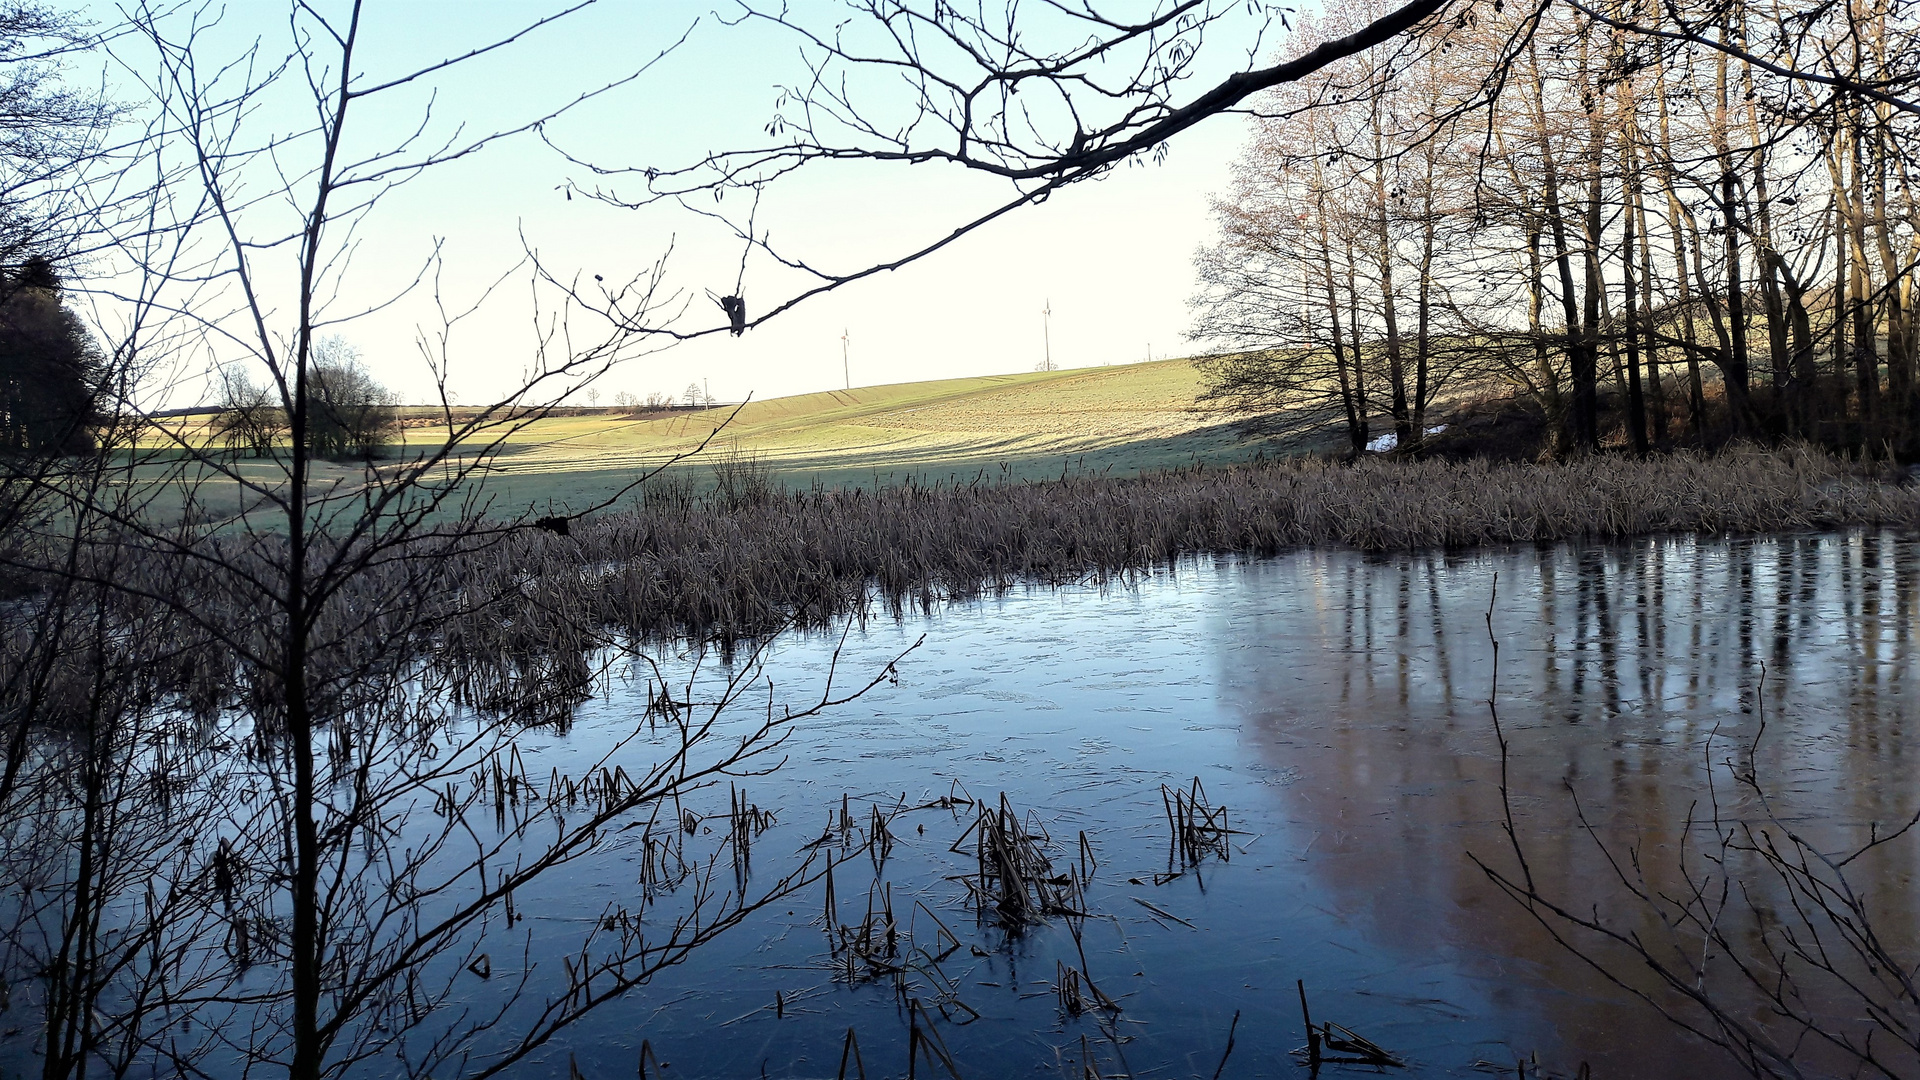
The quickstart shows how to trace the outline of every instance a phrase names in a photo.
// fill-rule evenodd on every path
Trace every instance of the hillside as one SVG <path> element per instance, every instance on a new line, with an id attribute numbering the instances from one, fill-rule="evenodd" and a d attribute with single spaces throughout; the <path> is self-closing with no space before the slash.
<path id="1" fill-rule="evenodd" d="M 1188 361 L 1174 360 L 1121 366 L 885 385 L 749 402 L 732 415 L 725 409 L 647 416 L 614 409 L 542 420 L 506 445 L 487 489 L 504 505 L 552 501 L 554 508 L 578 507 L 627 482 L 641 470 L 694 448 L 724 422 L 705 458 L 734 454 L 754 456 L 788 486 L 967 481 L 977 476 L 1027 478 L 1056 475 L 1064 468 L 1130 473 L 1182 464 L 1237 460 L 1253 448 L 1217 415 L 1194 409 L 1200 379 Z M 687 466 L 704 478 L 709 463 L 700 461 Z M 410 433 L 416 447 L 424 430 Z"/>
<path id="2" fill-rule="evenodd" d="M 1186 359 L 1128 365 L 883 385 L 748 402 L 745 406 L 663 412 L 573 408 L 534 423 L 503 443 L 480 492 L 496 514 L 578 512 L 612 496 L 648 470 L 711 439 L 705 452 L 675 467 L 700 486 L 712 483 L 712 465 L 731 457 L 751 457 L 786 487 L 843 487 L 1059 476 L 1064 469 L 1124 475 L 1198 462 L 1214 464 L 1250 457 L 1255 444 L 1216 413 L 1195 409 L 1200 376 Z M 201 512 L 220 517 L 239 511 L 238 489 L 229 478 L 203 471 L 194 493 Z M 430 409 L 406 408 L 402 440 L 392 457 L 414 457 L 437 442 Z M 363 465 L 315 463 L 313 480 L 321 488 L 355 488 L 365 477 Z M 235 465 L 250 480 L 273 486 L 283 473 L 274 461 L 243 459 Z M 157 448 L 180 436 L 196 443 L 209 438 L 197 413 L 165 438 L 149 440 Z M 150 508 L 164 518 L 171 500 L 161 499 Z"/>

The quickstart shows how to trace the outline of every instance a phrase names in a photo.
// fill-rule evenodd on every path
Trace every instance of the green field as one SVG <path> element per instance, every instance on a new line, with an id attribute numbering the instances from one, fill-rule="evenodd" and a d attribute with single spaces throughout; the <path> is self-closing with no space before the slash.
<path id="1" fill-rule="evenodd" d="M 1221 414 L 1196 408 L 1200 377 L 1188 360 L 1171 360 L 1129 365 L 885 385 L 750 402 L 742 407 L 650 412 L 615 409 L 575 409 L 530 424 L 503 443 L 482 487 L 495 513 L 580 511 L 604 500 L 640 475 L 709 439 L 706 452 L 678 467 L 697 483 L 710 484 L 713 462 L 731 456 L 751 457 L 787 487 L 846 487 L 901 483 L 1044 478 L 1069 470 L 1123 475 L 1199 462 L 1217 464 L 1251 457 L 1258 441 L 1237 431 Z M 394 458 L 413 457 L 434 443 L 439 432 L 422 409 L 407 409 L 410 421 Z M 198 493 L 204 507 L 223 516 L 238 508 L 231 482 L 212 477 Z M 315 483 L 356 487 L 365 477 L 363 465 L 325 464 L 316 467 Z M 241 471 L 269 482 L 280 468 L 272 461 L 240 462 Z"/>
<path id="2" fill-rule="evenodd" d="M 486 487 L 499 506 L 577 509 L 606 497 L 645 470 L 712 437 L 703 459 L 739 454 L 755 458 L 789 488 L 971 480 L 977 476 L 1029 479 L 1059 474 L 1063 468 L 1127 474 L 1202 461 L 1210 464 L 1245 459 L 1255 447 L 1217 414 L 1195 408 L 1200 378 L 1188 361 L 1177 360 L 1108 367 L 886 385 L 750 402 L 741 408 L 645 414 L 603 409 L 539 421 L 506 443 Z M 695 479 L 705 479 L 711 468 L 705 459 L 688 465 Z M 412 431 L 413 450 L 429 429 Z"/>

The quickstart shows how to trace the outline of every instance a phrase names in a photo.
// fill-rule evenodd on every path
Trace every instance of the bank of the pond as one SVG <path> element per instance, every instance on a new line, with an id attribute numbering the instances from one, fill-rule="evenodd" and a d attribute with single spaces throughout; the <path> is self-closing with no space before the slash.
<path id="1" fill-rule="evenodd" d="M 523 543 L 479 557 L 468 578 L 510 580 L 538 606 L 580 615 L 584 605 L 605 623 L 640 633 L 728 638 L 763 633 L 794 619 L 820 622 L 876 601 L 895 611 L 969 597 L 1024 582 L 1057 583 L 1145 569 L 1202 553 L 1263 555 L 1304 546 L 1334 546 L 1372 551 L 1620 538 L 1653 534 L 1747 534 L 1863 526 L 1920 526 L 1920 491 L 1811 450 L 1791 449 L 1633 458 L 1610 456 L 1528 466 L 1373 459 L 1350 465 L 1319 461 L 1291 461 L 1120 478 L 1067 475 L 1053 482 L 782 492 L 739 461 L 725 467 L 711 492 L 671 485 L 649 490 L 628 510 L 573 523 L 569 536 L 530 533 Z M 542 620 L 536 613 L 520 629 L 535 630 Z"/>
<path id="2" fill-rule="evenodd" d="M 739 461 L 723 468 L 720 486 L 703 492 L 682 481 L 648 488 L 628 510 L 571 521 L 566 535 L 534 528 L 447 528 L 370 558 L 332 587 L 314 625 L 316 662 L 326 670 L 407 669 L 419 660 L 453 678 L 469 702 L 547 718 L 561 717 L 592 681 L 590 656 L 615 638 L 733 640 L 766 636 L 791 625 L 826 626 L 847 615 L 923 611 L 1024 585 L 1106 580 L 1200 555 L 1262 556 L 1311 546 L 1378 551 L 1624 538 L 1650 534 L 1750 534 L 1862 527 L 1920 528 L 1920 491 L 1808 451 L 1746 452 L 1709 457 L 1603 458 L 1534 466 L 1391 461 L 1274 463 L 1118 478 L 1071 474 L 1052 482 L 785 492 Z M 272 534 L 200 537 L 192 554 L 146 538 L 100 547 L 86 575 L 140 585 L 111 602 L 130 619 L 170 619 L 178 631 L 138 637 L 160 662 L 150 673 L 198 711 L 273 697 L 241 656 L 274 630 L 251 584 L 280 581 L 285 546 Z M 368 549 L 322 536 L 309 552 L 314 560 L 353 564 Z M 0 655 L 0 674 L 25 660 L 29 634 Z M 78 663 L 58 667 L 59 680 L 83 687 L 89 675 Z"/>

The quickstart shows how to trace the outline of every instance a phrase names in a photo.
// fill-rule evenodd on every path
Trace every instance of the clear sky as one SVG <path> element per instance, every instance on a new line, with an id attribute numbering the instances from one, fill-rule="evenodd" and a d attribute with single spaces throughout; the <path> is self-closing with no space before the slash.
<path id="1" fill-rule="evenodd" d="M 1042 308 L 1050 305 L 1050 351 L 1057 366 L 1081 366 L 1186 354 L 1192 252 L 1211 235 L 1207 198 L 1221 189 L 1244 134 L 1244 121 L 1225 116 L 1174 141 L 1164 163 L 1126 167 L 994 223 L 924 262 L 816 299 L 739 339 L 710 337 L 624 364 L 599 385 L 604 402 L 618 391 L 676 393 L 697 380 L 722 400 L 783 395 L 842 386 L 843 341 L 854 385 L 1032 370 L 1044 357 Z M 639 79 L 597 99 L 548 128 L 552 141 L 581 157 L 616 165 L 677 164 L 711 149 L 764 143 L 778 85 L 800 77 L 794 38 L 762 28 L 724 26 L 707 3 L 607 0 L 435 82 L 428 131 L 445 136 L 513 126 L 637 67 L 693 26 L 686 43 Z M 672 244 L 671 279 L 691 296 L 689 318 L 714 323 L 722 317 L 700 290 L 731 292 L 742 246 L 685 210 L 622 210 L 563 194 L 564 184 L 594 179 L 533 137 L 519 137 L 425 175 L 389 195 L 360 228 L 352 267 L 342 278 L 338 311 L 377 302 L 411 279 L 436 241 L 443 244 L 442 296 L 462 307 L 518 260 L 524 238 L 555 273 L 621 280 L 644 271 Z M 777 243 L 821 265 L 851 268 L 946 232 L 974 209 L 1006 195 L 1004 183 L 932 167 L 868 165 L 808 171 L 769 190 L 758 217 Z M 369 2 L 361 58 L 368 75 L 378 78 L 467 50 L 539 15 L 542 4 L 469 0 Z M 524 279 L 509 278 L 456 335 L 454 388 L 467 401 L 507 385 L 528 361 L 534 311 Z M 376 376 L 409 400 L 426 400 L 432 383 L 413 343 L 419 328 L 439 321 L 431 290 L 422 289 L 338 330 L 361 349 Z M 258 39 L 264 55 L 285 52 L 287 20 L 283 4 L 249 0 L 227 6 L 221 26 L 202 41 L 203 66 Z M 350 118 L 350 150 L 384 146 L 420 123 L 429 101 L 425 87 Z M 257 134 L 312 114 L 293 93 L 267 102 L 253 123 Z M 743 289 L 751 309 L 787 284 L 773 267 L 750 262 Z M 1245 43 L 1220 47 L 1221 63 L 1244 63 Z M 124 99 L 139 96 L 123 72 L 110 75 Z M 95 4 L 91 17 L 108 23 L 114 9 Z M 136 64 L 144 53 L 131 44 L 121 54 Z"/>

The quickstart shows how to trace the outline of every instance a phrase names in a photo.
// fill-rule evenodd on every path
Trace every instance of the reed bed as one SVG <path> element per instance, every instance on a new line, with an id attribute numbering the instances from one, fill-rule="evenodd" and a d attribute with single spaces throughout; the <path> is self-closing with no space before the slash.
<path id="1" fill-rule="evenodd" d="M 1024 583 L 1054 584 L 1111 578 L 1204 554 L 1266 555 L 1303 546 L 1338 546 L 1370 551 L 1617 538 L 1660 533 L 1744 534 L 1871 525 L 1920 526 L 1920 489 L 1861 472 L 1818 451 L 1745 449 L 1713 456 L 1602 457 L 1552 464 L 1371 460 L 1351 465 L 1309 460 L 1127 477 L 1069 476 L 1047 483 L 992 483 L 782 492 L 731 465 L 713 490 L 696 494 L 684 482 L 648 488 L 635 508 L 576 523 L 568 537 L 535 532 L 465 569 L 468 581 L 512 582 L 533 604 L 646 637 L 686 636 L 724 641 L 760 635 L 796 622 L 817 625 L 876 604 L 895 614 L 971 598 Z"/>
<path id="2" fill-rule="evenodd" d="M 1620 538 L 1661 533 L 1739 534 L 1862 526 L 1920 527 L 1920 487 L 1867 474 L 1814 450 L 1790 449 L 1632 459 L 1614 456 L 1540 465 L 1393 461 L 1272 463 L 1121 478 L 1070 475 L 1047 483 L 989 483 L 784 492 L 736 461 L 703 493 L 682 480 L 649 486 L 633 508 L 574 522 L 565 535 L 545 530 L 451 530 L 413 545 L 407 558 L 374 560 L 345 582 L 317 619 L 309 675 L 324 715 L 348 715 L 377 705 L 395 684 L 425 679 L 450 688 L 461 704 L 532 725 L 565 726 L 578 702 L 590 695 L 606 647 L 679 638 L 733 644 L 882 611 L 898 616 L 1019 586 L 1114 580 L 1198 554 L 1267 555 L 1307 545 L 1370 550 Z M 150 689 L 202 716 L 236 705 L 276 728 L 273 677 L 240 654 L 270 655 L 278 627 L 255 591 L 235 584 L 278 578 L 285 553 L 268 537 L 245 543 L 214 537 L 217 560 L 193 559 L 133 541 L 112 548 L 97 577 L 148 584 L 114 598 L 116 633 Z M 54 676 L 34 711 L 55 723 L 89 676 L 77 658 Z M 0 641 L 0 675 L 26 661 L 30 635 Z M 149 632 L 157 619 L 180 623 L 180 611 L 195 617 L 166 635 Z M 315 560 L 337 557 L 322 543 Z"/>

